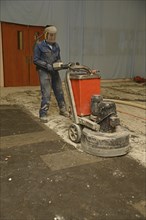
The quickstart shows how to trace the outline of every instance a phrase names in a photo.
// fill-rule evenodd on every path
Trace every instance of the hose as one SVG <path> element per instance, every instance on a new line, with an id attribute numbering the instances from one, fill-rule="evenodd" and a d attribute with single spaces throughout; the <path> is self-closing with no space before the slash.
<path id="1" fill-rule="evenodd" d="M 140 117 L 126 112 L 124 112 L 120 110 L 118 110 L 118 112 L 128 115 L 132 116 L 139 119 L 146 120 L 146 118 Z"/>
<path id="2" fill-rule="evenodd" d="M 104 101 L 112 101 L 116 103 L 121 104 L 127 105 L 135 107 L 146 110 L 146 106 L 138 104 L 131 102 L 119 100 L 113 99 L 104 99 Z"/>

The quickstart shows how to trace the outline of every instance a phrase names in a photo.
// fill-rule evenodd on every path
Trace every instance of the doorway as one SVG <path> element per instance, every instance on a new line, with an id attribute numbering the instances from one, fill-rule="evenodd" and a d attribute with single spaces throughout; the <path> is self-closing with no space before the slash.
<path id="1" fill-rule="evenodd" d="M 3 55 L 4 77 L 4 85 L 5 87 L 12 86 L 35 86 L 39 85 L 39 80 L 37 72 L 34 64 L 33 63 L 33 50 L 36 38 L 42 34 L 44 29 L 44 27 L 38 26 L 31 26 L 21 25 L 3 22 L 2 25 L 2 37 Z"/>

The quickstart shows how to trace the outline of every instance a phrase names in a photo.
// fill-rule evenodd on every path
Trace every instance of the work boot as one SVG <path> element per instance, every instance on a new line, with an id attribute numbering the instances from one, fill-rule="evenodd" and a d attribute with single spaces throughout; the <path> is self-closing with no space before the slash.
<path id="1" fill-rule="evenodd" d="M 63 115 L 65 117 L 69 117 L 69 113 L 66 109 L 65 107 L 61 108 L 60 109 L 60 115 Z"/>
<path id="2" fill-rule="evenodd" d="M 48 121 L 48 120 L 47 116 L 42 116 L 41 115 L 40 120 L 42 123 L 47 123 Z"/>
<path id="3" fill-rule="evenodd" d="M 47 116 L 49 107 L 49 103 L 45 104 L 42 104 L 41 102 L 41 107 L 39 111 L 39 112 L 40 121 L 43 123 L 47 123 L 48 121 L 48 120 Z"/>

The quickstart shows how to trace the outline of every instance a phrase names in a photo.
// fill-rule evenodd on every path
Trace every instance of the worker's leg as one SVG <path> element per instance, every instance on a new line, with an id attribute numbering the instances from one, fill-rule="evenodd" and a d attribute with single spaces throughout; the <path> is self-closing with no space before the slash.
<path id="1" fill-rule="evenodd" d="M 58 106 L 60 110 L 60 114 L 65 116 L 68 117 L 69 115 L 66 109 L 66 106 L 64 96 L 62 85 L 61 79 L 59 74 L 58 71 L 55 71 L 52 76 L 52 88 L 58 104 Z"/>
<path id="2" fill-rule="evenodd" d="M 51 76 L 46 72 L 42 70 L 38 70 L 39 77 L 40 81 L 41 95 L 42 95 L 41 102 L 41 106 L 39 112 L 39 116 L 42 120 L 43 117 L 45 120 L 48 120 L 44 118 L 46 118 L 49 107 L 51 96 Z"/>

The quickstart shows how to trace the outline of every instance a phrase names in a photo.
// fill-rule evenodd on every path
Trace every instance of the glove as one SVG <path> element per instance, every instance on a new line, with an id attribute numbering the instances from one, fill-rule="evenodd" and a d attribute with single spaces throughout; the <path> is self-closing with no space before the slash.
<path id="1" fill-rule="evenodd" d="M 47 70 L 50 71 L 54 71 L 54 70 L 51 64 L 47 64 Z"/>

